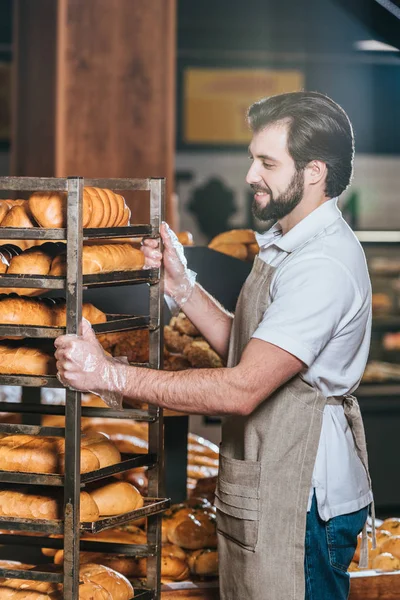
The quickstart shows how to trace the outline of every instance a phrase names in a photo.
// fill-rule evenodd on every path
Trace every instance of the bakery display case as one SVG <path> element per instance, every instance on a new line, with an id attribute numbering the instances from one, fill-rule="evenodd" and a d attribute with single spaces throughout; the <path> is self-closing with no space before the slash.
<path id="1" fill-rule="evenodd" d="M 0 238 L 19 244 L 20 251 L 1 261 L 8 264 L 0 276 L 0 288 L 25 293 L 29 296 L 46 291 L 51 297 L 53 289 L 65 293 L 64 320 L 55 325 L 39 317 L 0 325 L 1 347 L 5 349 L 0 375 L 0 386 L 23 386 L 22 402 L 17 404 L 4 401 L 0 403 L 0 412 L 23 415 L 21 419 L 0 422 L 0 442 L 22 435 L 31 448 L 31 463 L 25 467 L 19 462 L 16 442 L 0 449 L 4 456 L 12 457 L 11 466 L 0 471 L 0 524 L 2 546 L 32 546 L 63 550 L 63 569 L 17 565 L 7 561 L 0 563 L 0 575 L 9 582 L 25 580 L 43 582 L 43 591 L 52 591 L 54 596 L 74 600 L 92 593 L 99 597 L 156 599 L 160 597 L 161 513 L 171 504 L 163 495 L 163 411 L 155 407 L 118 409 L 99 406 L 81 406 L 81 393 L 67 388 L 64 405 L 41 404 L 41 388 L 62 388 L 51 353 L 34 347 L 40 337 L 50 343 L 60 334 L 78 334 L 83 308 L 83 291 L 89 289 L 105 290 L 112 287 L 145 285 L 148 296 L 148 314 L 141 316 L 136 313 L 106 314 L 102 322 L 92 325 L 97 334 L 143 329 L 148 332 L 149 344 L 148 360 L 140 365 L 156 369 L 162 367 L 163 329 L 163 285 L 162 270 L 144 270 L 137 253 L 137 264 L 129 246 L 131 271 L 125 266 L 115 272 L 112 264 L 124 265 L 118 245 L 104 252 L 97 246 L 83 246 L 83 242 L 101 240 L 105 247 L 109 239 L 132 240 L 145 236 L 158 237 L 163 215 L 164 179 L 109 179 L 0 177 L 0 190 L 30 192 L 41 191 L 42 196 L 35 217 L 39 227 L 17 219 L 0 225 Z M 104 435 L 81 435 L 81 416 L 122 420 L 129 419 L 148 424 L 148 451 L 141 454 L 120 454 Z M 125 577 L 107 573 L 107 567 L 91 568 L 80 564 L 80 550 L 105 553 L 120 552 L 137 557 L 147 557 L 146 587 L 135 590 Z M 139 519 L 147 519 L 147 536 L 137 544 L 99 542 L 86 537 Z M 150 224 L 129 226 L 129 217 L 118 193 L 123 190 L 138 190 L 150 192 Z M 23 245 L 27 240 L 65 242 L 61 259 L 53 254 L 45 272 L 39 270 L 40 245 L 27 250 Z M 140 466 L 147 466 L 148 492 L 144 499 L 132 484 L 110 477 Z M 34 468 L 43 454 L 37 447 L 37 439 L 43 445 L 57 446 L 58 469 Z M 34 267 L 29 271 L 11 270 L 12 261 L 27 252 Z M 63 427 L 34 424 L 42 415 L 63 417 Z M 99 273 L 89 265 L 87 248 L 94 248 L 95 262 L 104 265 Z M 124 591 L 123 595 L 113 594 L 104 582 L 107 577 Z M 88 455 L 89 445 L 97 462 L 83 468 L 84 457 Z M 101 208 L 102 218 L 94 223 L 87 210 L 95 214 L 95 201 Z M 13 203 L 6 210 L 8 217 L 19 201 L 2 201 Z M 58 303 L 48 299 L 54 317 Z M 39 300 L 32 315 L 44 307 Z M 51 220 L 40 227 L 43 214 Z M 6 257 L 12 246 L 3 246 Z M 52 211 L 39 210 L 52 204 Z M 56 222 L 54 213 L 63 218 Z M 62 595 L 58 584 L 63 584 Z M 98 190 L 91 199 L 92 190 Z"/>

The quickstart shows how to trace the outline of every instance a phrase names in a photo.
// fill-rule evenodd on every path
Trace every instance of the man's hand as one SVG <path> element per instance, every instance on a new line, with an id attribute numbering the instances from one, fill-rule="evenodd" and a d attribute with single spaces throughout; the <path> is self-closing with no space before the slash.
<path id="1" fill-rule="evenodd" d="M 181 308 L 191 296 L 195 283 L 195 276 L 187 267 L 187 262 L 185 257 L 183 248 L 174 232 L 169 227 L 166 223 L 162 223 L 160 231 L 164 247 L 163 255 L 159 249 L 159 244 L 158 240 L 152 239 L 146 239 L 143 241 L 142 250 L 145 256 L 145 266 L 148 268 L 159 268 L 162 260 L 164 265 L 164 277 L 165 293 L 173 299 Z"/>
<path id="2" fill-rule="evenodd" d="M 97 340 L 89 321 L 82 319 L 82 336 L 70 335 L 59 336 L 54 342 L 56 349 L 55 354 L 58 378 L 65 386 L 85 392 L 90 392 L 101 395 L 111 408 L 121 408 L 126 381 L 126 374 L 124 365 L 112 358 L 107 356 Z"/>

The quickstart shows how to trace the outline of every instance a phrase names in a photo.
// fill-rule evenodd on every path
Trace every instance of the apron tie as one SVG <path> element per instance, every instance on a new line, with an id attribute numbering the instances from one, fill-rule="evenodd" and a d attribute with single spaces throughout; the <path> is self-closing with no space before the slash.
<path id="1" fill-rule="evenodd" d="M 343 405 L 344 413 L 352 433 L 357 453 L 366 471 L 370 488 L 372 488 L 368 465 L 367 449 L 366 447 L 364 427 L 358 402 L 354 396 L 350 395 L 339 397 L 330 397 L 326 400 L 328 405 Z M 365 523 L 362 533 L 359 568 L 363 569 L 368 568 L 368 546 L 367 523 Z M 370 506 L 370 510 L 372 525 L 372 549 L 376 549 L 376 534 L 375 511 L 375 504 L 373 500 Z"/>

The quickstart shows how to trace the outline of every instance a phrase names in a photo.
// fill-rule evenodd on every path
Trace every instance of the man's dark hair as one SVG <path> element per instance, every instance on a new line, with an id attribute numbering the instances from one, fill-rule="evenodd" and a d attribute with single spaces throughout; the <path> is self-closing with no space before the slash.
<path id="1" fill-rule="evenodd" d="M 282 121 L 288 121 L 288 151 L 295 163 L 297 170 L 302 170 L 313 160 L 319 160 L 327 164 L 327 175 L 325 192 L 328 197 L 332 198 L 340 195 L 349 186 L 352 176 L 354 152 L 354 137 L 351 123 L 346 113 L 341 107 L 328 97 L 318 92 L 306 92 L 302 91 L 278 95 L 261 99 L 250 107 L 248 111 L 248 122 L 253 132 L 258 133 L 269 125 Z"/>

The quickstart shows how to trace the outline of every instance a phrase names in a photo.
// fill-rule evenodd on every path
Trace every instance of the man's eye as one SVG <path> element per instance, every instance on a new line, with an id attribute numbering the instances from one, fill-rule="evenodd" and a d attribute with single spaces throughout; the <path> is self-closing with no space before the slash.
<path id="1" fill-rule="evenodd" d="M 268 169 L 272 169 L 273 167 L 274 166 L 268 163 L 263 162 L 263 166 Z"/>

